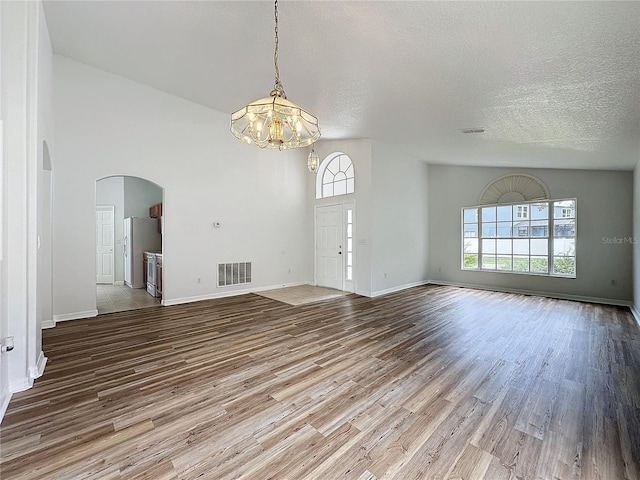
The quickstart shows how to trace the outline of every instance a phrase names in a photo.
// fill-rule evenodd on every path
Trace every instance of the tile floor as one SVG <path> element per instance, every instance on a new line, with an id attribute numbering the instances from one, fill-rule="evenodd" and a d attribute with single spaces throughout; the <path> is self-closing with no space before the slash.
<path id="1" fill-rule="evenodd" d="M 121 311 L 138 309 L 153 306 L 160 305 L 160 299 L 153 297 L 147 293 L 146 289 L 133 289 L 125 285 L 125 286 L 98 284 L 96 288 L 98 314 L 112 313 Z"/>

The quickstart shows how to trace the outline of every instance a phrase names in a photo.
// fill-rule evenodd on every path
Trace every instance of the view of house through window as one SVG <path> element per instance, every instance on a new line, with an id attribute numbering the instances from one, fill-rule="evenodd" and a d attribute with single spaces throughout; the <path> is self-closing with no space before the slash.
<path id="1" fill-rule="evenodd" d="M 528 202 L 462 208 L 462 270 L 495 271 L 568 277 L 576 277 L 576 199 L 571 199 Z"/>

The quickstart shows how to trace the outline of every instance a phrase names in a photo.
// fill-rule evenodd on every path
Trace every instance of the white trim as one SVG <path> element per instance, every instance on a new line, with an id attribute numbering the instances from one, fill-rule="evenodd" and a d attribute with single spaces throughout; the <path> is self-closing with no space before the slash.
<path id="1" fill-rule="evenodd" d="M 42 376 L 46 365 L 47 359 L 44 355 L 43 351 L 40 351 L 38 358 L 37 365 L 30 367 L 30 377 L 32 381 Z"/>
<path id="2" fill-rule="evenodd" d="M 44 320 L 43 318 L 41 325 L 41 328 L 44 329 L 54 328 L 56 325 L 56 323 L 54 319 L 48 319 Z"/>
<path id="3" fill-rule="evenodd" d="M 81 312 L 77 312 L 65 314 L 58 315 L 54 315 L 54 324 L 57 322 L 72 320 L 85 318 L 94 317 L 98 315 L 98 310 L 98 309 Z"/>
<path id="4" fill-rule="evenodd" d="M 636 306 L 632 304 L 630 307 L 632 314 L 634 317 L 639 326 L 640 326 L 640 311 Z"/>
<path id="5" fill-rule="evenodd" d="M 527 290 L 515 289 L 498 287 L 464 283 L 450 282 L 438 280 L 429 280 L 428 284 L 457 287 L 499 292 L 504 293 L 511 293 L 528 295 L 567 300 L 618 306 L 631 307 L 631 302 L 622 300 L 577 295 L 565 294 L 554 292 L 550 292 Z"/>
<path id="6" fill-rule="evenodd" d="M 28 377 L 22 377 L 10 382 L 10 385 L 9 385 L 11 393 L 15 393 L 27 390 L 32 387 L 33 383 Z"/>
<path id="7" fill-rule="evenodd" d="M 124 285 L 124 281 L 122 280 L 120 281 L 114 281 L 113 284 L 115 286 L 122 286 Z"/>
<path id="8" fill-rule="evenodd" d="M 168 306 L 194 302 L 242 295 L 263 291 L 295 286 L 306 285 L 313 285 L 308 282 L 295 282 L 293 283 L 281 284 L 256 288 L 244 289 L 222 292 L 218 292 L 210 294 L 172 299 L 162 300 L 162 306 Z"/>
<path id="9" fill-rule="evenodd" d="M 397 292 L 403 290 L 419 286 L 427 285 L 431 281 L 424 280 L 422 281 L 414 282 L 407 284 L 389 288 L 387 289 L 375 291 L 371 293 L 370 297 L 377 297 L 379 296 Z"/>
<path id="10" fill-rule="evenodd" d="M 0 399 L 0 425 L 5 415 L 5 414 L 10 402 L 12 395 L 9 391 L 8 393 L 1 398 Z"/>
<path id="11" fill-rule="evenodd" d="M 360 290 L 356 289 L 354 293 L 358 295 L 370 298 L 374 297 L 373 296 L 371 291 L 364 290 Z"/>

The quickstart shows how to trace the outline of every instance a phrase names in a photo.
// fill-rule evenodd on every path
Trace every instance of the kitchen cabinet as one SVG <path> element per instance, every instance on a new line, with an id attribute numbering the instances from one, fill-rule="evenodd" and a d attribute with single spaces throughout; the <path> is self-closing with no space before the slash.
<path id="1" fill-rule="evenodd" d="M 158 203 L 154 205 L 152 205 L 149 209 L 149 217 L 154 218 L 160 218 L 162 215 L 162 203 Z"/>

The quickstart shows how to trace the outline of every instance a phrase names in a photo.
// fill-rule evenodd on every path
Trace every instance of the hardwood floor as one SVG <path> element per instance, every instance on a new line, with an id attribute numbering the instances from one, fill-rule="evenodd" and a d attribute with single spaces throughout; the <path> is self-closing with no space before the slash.
<path id="1" fill-rule="evenodd" d="M 66 322 L 44 332 L 43 346 L 49 361 L 44 375 L 31 390 L 14 395 L 1 428 L 1 479 L 343 479 L 639 479 L 640 470 L 640 332 L 628 309 L 524 296 L 427 285 L 373 299 L 351 295 L 334 300 L 296 307 L 253 295 L 111 314 L 89 319 Z"/>

